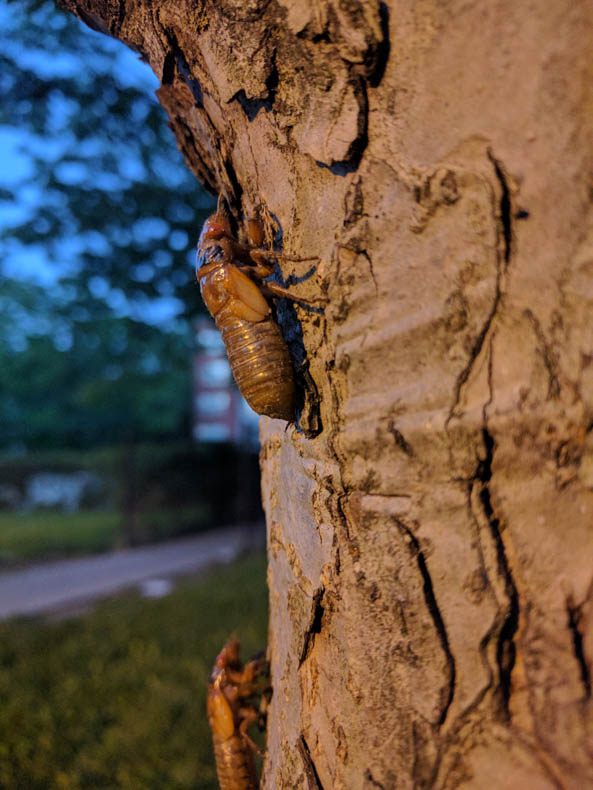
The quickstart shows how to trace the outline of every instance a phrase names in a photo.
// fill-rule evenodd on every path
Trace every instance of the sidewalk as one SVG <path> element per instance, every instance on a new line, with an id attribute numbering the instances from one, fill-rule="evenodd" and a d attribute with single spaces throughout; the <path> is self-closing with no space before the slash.
<path id="1" fill-rule="evenodd" d="M 242 551 L 262 546 L 265 541 L 263 527 L 236 527 L 221 529 L 188 538 L 100 555 L 41 563 L 23 569 L 0 574 L 0 620 L 15 616 L 31 616 L 49 613 L 80 606 L 150 580 L 167 578 L 204 569 L 214 564 L 230 562 Z"/>

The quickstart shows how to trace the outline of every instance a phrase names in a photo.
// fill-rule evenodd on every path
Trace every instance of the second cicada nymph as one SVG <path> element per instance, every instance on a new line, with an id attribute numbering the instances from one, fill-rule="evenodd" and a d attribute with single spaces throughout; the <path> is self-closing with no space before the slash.
<path id="1" fill-rule="evenodd" d="M 231 638 L 217 657 L 209 680 L 207 698 L 207 711 L 212 734 L 217 774 L 221 790 L 257 790 L 259 785 L 252 752 L 261 753 L 247 733 L 248 726 L 261 719 L 263 714 L 253 703 L 253 698 L 260 697 L 264 701 L 266 690 L 257 682 L 267 671 L 267 661 L 262 657 L 256 657 L 244 665 L 239 658 L 239 643 Z"/>
<path id="2" fill-rule="evenodd" d="M 197 250 L 197 275 L 203 299 L 222 336 L 233 375 L 241 393 L 252 409 L 259 414 L 292 422 L 295 416 L 295 391 L 294 376 L 288 349 L 280 328 L 272 313 L 270 299 L 276 297 L 306 302 L 291 295 L 288 290 L 274 282 L 264 282 L 273 272 L 275 265 L 269 261 L 274 254 L 261 249 L 262 231 L 258 222 L 248 222 L 248 244 L 241 244 L 232 233 L 230 219 L 220 198 L 216 213 L 206 220 L 199 239 Z"/>

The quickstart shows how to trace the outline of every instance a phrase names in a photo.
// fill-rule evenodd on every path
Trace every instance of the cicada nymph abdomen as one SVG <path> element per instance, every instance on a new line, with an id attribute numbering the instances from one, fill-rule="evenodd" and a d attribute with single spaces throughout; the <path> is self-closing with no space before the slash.
<path id="1" fill-rule="evenodd" d="M 288 349 L 279 326 L 271 315 L 262 321 L 255 323 L 236 317 L 232 311 L 223 308 L 215 318 L 215 322 L 222 336 L 233 375 L 240 391 L 249 405 L 256 413 L 292 422 L 294 418 L 294 408 L 295 392 L 293 372 Z"/>

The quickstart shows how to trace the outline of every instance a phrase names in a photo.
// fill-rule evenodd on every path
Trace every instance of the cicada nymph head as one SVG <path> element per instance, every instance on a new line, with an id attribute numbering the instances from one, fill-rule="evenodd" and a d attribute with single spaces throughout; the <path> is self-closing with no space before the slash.
<path id="1" fill-rule="evenodd" d="M 225 645 L 216 658 L 213 670 L 213 674 L 217 673 L 229 667 L 234 669 L 242 666 L 240 658 L 240 644 L 238 640 L 234 638 L 230 638 Z"/>
<path id="2" fill-rule="evenodd" d="M 205 243 L 214 241 L 215 242 L 226 236 L 231 236 L 231 227 L 229 218 L 223 213 L 217 212 L 209 217 L 205 222 L 200 235 L 198 243 L 198 249 L 204 246 Z"/>
<path id="3" fill-rule="evenodd" d="M 225 212 L 218 209 L 206 220 L 201 231 L 198 242 L 196 252 L 196 274 L 199 280 L 199 270 L 206 264 L 218 260 L 223 260 L 224 254 L 222 247 L 224 240 L 229 238 L 231 231 L 230 221 Z"/>
<path id="4" fill-rule="evenodd" d="M 225 236 L 231 236 L 232 232 L 230 217 L 225 201 L 220 195 L 217 204 L 216 211 L 206 219 L 202 228 L 198 242 L 198 253 L 206 242 L 218 241 Z"/>

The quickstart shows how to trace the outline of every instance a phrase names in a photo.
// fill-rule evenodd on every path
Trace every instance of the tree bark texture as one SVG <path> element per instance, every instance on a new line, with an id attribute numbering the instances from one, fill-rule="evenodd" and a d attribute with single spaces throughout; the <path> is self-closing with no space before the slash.
<path id="1" fill-rule="evenodd" d="M 273 698 L 268 723 L 268 749 L 262 788 L 329 790 L 436 788 L 580 789 L 593 786 L 593 722 L 591 692 L 593 644 L 593 5 L 585 0 L 548 0 L 544 3 L 341 0 L 62 0 L 87 23 L 121 39 L 143 54 L 163 83 L 158 93 L 190 168 L 211 190 L 225 193 L 238 219 L 259 209 L 287 256 L 316 260 L 283 261 L 282 273 L 302 296 L 326 296 L 325 310 L 287 306 L 278 311 L 298 372 L 302 411 L 297 427 L 264 418 L 261 426 L 263 489 L 268 526 Z"/>

